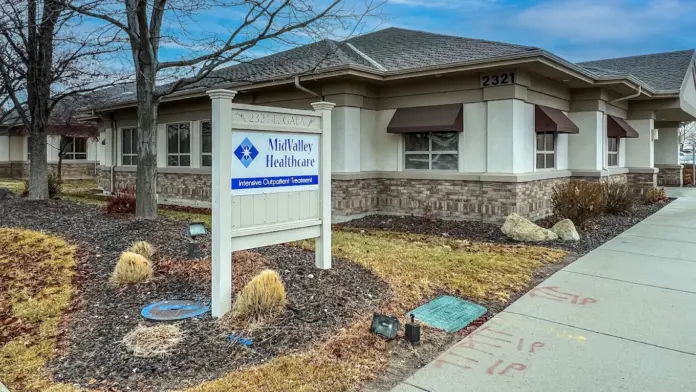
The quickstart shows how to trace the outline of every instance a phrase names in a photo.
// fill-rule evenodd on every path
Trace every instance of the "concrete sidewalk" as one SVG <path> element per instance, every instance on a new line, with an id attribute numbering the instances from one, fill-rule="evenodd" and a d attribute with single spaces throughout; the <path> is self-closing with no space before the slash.
<path id="1" fill-rule="evenodd" d="M 578 391 L 680 392 L 696 390 L 696 191 L 682 193 L 679 198 L 655 214 L 555 274 L 398 386 L 391 392 L 518 391 L 541 392 Z"/>

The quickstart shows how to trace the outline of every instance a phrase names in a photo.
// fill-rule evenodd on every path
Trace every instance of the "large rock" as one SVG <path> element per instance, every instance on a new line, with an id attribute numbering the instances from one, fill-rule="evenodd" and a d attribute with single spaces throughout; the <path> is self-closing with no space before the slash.
<path id="1" fill-rule="evenodd" d="M 557 234 L 559 238 L 565 241 L 579 241 L 580 237 L 575 227 L 573 222 L 569 219 L 564 219 L 555 224 L 551 229 L 551 231 Z"/>
<path id="2" fill-rule="evenodd" d="M 507 236 L 515 240 L 520 241 L 532 242 L 539 241 L 547 241 L 559 239 L 558 238 L 557 234 L 547 229 L 541 227 L 515 213 L 509 215 L 501 228 L 502 232 Z"/>

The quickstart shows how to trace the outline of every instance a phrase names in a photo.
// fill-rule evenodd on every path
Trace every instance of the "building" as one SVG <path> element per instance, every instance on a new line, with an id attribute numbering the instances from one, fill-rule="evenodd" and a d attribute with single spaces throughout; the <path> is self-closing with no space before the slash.
<path id="1" fill-rule="evenodd" d="M 81 97 L 65 97 L 54 109 L 46 133 L 47 162 L 50 170 L 55 172 L 58 167 L 60 150 L 63 149 L 62 171 L 63 179 L 92 179 L 96 176 L 99 164 L 99 134 L 95 118 L 77 112 L 81 106 Z M 16 112 L 11 112 L 4 116 L 0 116 L 3 120 L 0 124 L 0 178 L 24 179 L 29 177 L 29 133 L 25 128 Z"/>
<path id="2" fill-rule="evenodd" d="M 209 206 L 211 194 L 211 103 L 205 91 L 213 87 L 237 90 L 236 103 L 309 109 L 312 101 L 325 100 L 337 104 L 332 113 L 333 214 L 337 221 L 374 213 L 418 214 L 427 209 L 444 218 L 500 222 L 512 211 L 534 219 L 551 213 L 550 196 L 553 185 L 575 178 L 593 181 L 626 181 L 637 194 L 656 185 L 679 185 L 681 180 L 678 149 L 678 122 L 696 120 L 696 86 L 693 50 L 621 58 L 574 64 L 539 48 L 390 28 L 339 42 L 326 40 L 220 70 L 198 85 L 165 98 L 158 111 L 158 196 L 161 203 Z M 134 92 L 124 89 L 110 103 L 93 108 L 102 118 L 99 184 L 107 193 L 135 184 L 137 129 Z M 245 82 L 224 83 L 222 79 Z"/>

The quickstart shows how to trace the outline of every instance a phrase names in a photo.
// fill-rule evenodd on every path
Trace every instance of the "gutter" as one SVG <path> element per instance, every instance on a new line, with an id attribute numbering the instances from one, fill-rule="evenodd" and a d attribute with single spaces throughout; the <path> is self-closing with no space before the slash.
<path id="1" fill-rule="evenodd" d="M 609 101 L 609 103 L 614 103 L 619 102 L 640 96 L 642 93 L 642 86 L 640 85 L 638 85 L 637 93 L 622 97 Z"/>
<path id="2" fill-rule="evenodd" d="M 294 84 L 296 88 L 311 95 L 318 97 L 319 99 L 323 101 L 323 97 L 319 94 L 305 87 L 300 84 L 300 78 L 297 74 L 294 78 Z"/>
<path id="3" fill-rule="evenodd" d="M 600 76 L 544 50 L 539 49 L 518 54 L 490 58 L 414 68 L 404 70 L 386 71 L 376 70 L 364 66 L 346 65 L 324 68 L 318 73 L 305 76 L 304 80 L 314 80 L 322 78 L 324 74 L 342 71 L 346 73 L 356 71 L 366 73 L 365 77 L 374 76 L 374 80 L 391 80 L 407 78 L 411 74 L 416 74 L 426 72 L 443 71 L 459 67 L 484 68 L 493 63 L 508 61 L 523 61 L 528 62 L 536 60 L 549 65 L 556 65 L 566 69 L 560 70 L 591 84 L 619 83 L 627 81 L 640 88 L 644 94 L 672 94 L 673 90 L 656 90 L 631 75 L 625 75 L 614 77 Z M 289 76 L 284 79 L 270 79 L 256 83 L 242 84 L 238 83 L 220 84 L 215 88 L 235 88 L 241 90 L 246 90 L 260 88 L 270 85 L 280 85 L 294 82 L 297 88 L 314 96 L 321 97 L 320 95 L 304 87 L 299 84 L 300 76 Z M 165 98 L 162 102 L 205 96 L 208 87 L 175 93 Z M 124 102 L 98 108 L 95 110 L 120 109 L 136 106 L 136 101 Z"/>

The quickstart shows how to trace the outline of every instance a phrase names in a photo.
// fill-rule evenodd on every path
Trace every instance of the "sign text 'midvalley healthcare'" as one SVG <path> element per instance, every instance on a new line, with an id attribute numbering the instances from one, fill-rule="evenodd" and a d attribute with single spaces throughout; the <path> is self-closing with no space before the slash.
<path id="1" fill-rule="evenodd" d="M 232 160 L 232 195 L 240 195 L 309 190 L 318 190 L 319 178 L 319 136 L 275 133 L 240 132 L 234 131 L 232 135 L 232 148 L 235 156 Z"/>

